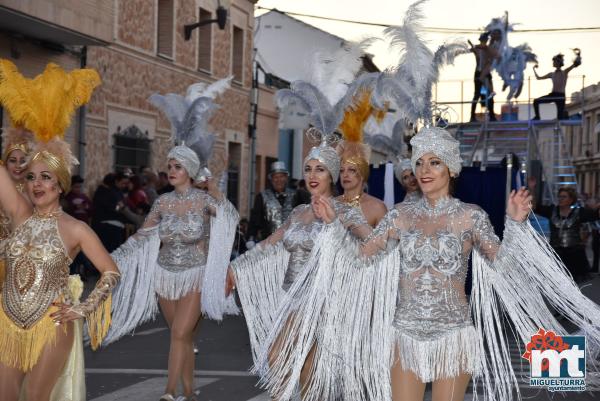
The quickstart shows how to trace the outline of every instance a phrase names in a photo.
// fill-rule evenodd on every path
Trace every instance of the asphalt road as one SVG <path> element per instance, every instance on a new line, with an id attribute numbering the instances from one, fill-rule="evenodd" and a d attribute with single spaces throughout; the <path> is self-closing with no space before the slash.
<path id="1" fill-rule="evenodd" d="M 128 336 L 113 344 L 96 352 L 86 349 L 86 377 L 88 401 L 157 401 L 163 393 L 166 381 L 169 344 L 169 333 L 164 319 L 160 318 L 154 322 L 140 327 L 134 336 Z M 257 378 L 247 373 L 251 364 L 250 347 L 246 328 L 243 317 L 229 317 L 220 324 L 203 320 L 196 340 L 199 350 L 196 360 L 196 384 L 199 394 L 199 399 L 203 401 L 269 401 L 267 395 L 260 389 L 256 387 Z M 536 401 L 555 400 L 582 401 L 600 400 L 600 393 L 550 393 L 545 390 L 534 389 L 523 386 L 521 390 L 523 399 Z M 525 378 L 528 373 L 528 366 L 520 357 L 520 350 L 512 340 L 511 353 L 515 372 L 522 372 Z M 600 296 L 600 279 L 596 279 L 583 291 L 598 303 Z M 429 386 L 424 400 L 431 400 L 431 392 Z M 470 387 L 465 400 L 473 400 Z"/>

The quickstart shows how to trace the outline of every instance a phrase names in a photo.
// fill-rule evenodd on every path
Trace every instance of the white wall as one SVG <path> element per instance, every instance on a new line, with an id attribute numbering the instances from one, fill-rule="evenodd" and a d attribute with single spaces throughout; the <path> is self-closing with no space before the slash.
<path id="1" fill-rule="evenodd" d="M 299 79 L 307 79 L 306 73 L 311 70 L 310 63 L 315 52 L 333 52 L 341 46 L 344 40 L 275 11 L 271 11 L 256 18 L 255 36 L 254 38 L 258 61 L 266 71 L 290 82 Z"/>

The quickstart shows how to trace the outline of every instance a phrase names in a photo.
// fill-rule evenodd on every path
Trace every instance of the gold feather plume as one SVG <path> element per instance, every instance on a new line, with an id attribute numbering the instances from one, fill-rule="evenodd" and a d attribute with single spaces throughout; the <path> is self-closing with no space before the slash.
<path id="1" fill-rule="evenodd" d="M 351 104 L 345 111 L 343 120 L 339 127 L 342 132 L 344 141 L 356 143 L 363 143 L 363 130 L 366 123 L 369 118 L 375 111 L 370 101 L 371 92 L 368 90 L 362 90 L 356 97 L 356 101 Z"/>
<path id="2" fill-rule="evenodd" d="M 28 79 L 22 76 L 15 65 L 11 61 L 3 59 L 0 62 L 0 102 L 7 111 L 14 125 L 32 132 L 38 141 L 47 142 L 54 138 L 62 138 L 71 121 L 74 111 L 79 107 L 88 102 L 95 87 L 100 84 L 100 77 L 96 71 L 91 69 L 83 69 L 66 72 L 59 66 L 53 63 L 48 64 L 43 73 L 32 79 Z"/>
<path id="3" fill-rule="evenodd" d="M 344 139 L 338 146 L 337 150 L 343 162 L 348 162 L 357 165 L 364 180 L 368 178 L 371 150 L 369 146 L 363 142 L 365 125 L 370 117 L 380 118 L 380 116 L 386 112 L 375 108 L 371 103 L 371 90 L 363 90 L 355 96 L 354 101 L 345 111 L 343 120 L 339 127 Z"/>
<path id="4" fill-rule="evenodd" d="M 65 132 L 71 123 L 73 114 L 77 108 L 88 102 L 94 89 L 100 84 L 100 78 L 97 72 L 91 69 L 82 69 L 66 72 L 59 66 L 53 63 L 48 64 L 43 73 L 32 79 L 25 78 L 11 61 L 0 58 L 0 103 L 7 111 L 13 124 L 17 129 L 29 131 L 34 135 L 36 140 L 30 154 L 30 161 L 41 161 L 45 163 L 57 174 L 57 178 L 64 192 L 68 192 L 70 188 L 71 174 L 71 167 L 78 162 L 73 156 L 69 144 L 63 140 Z"/>

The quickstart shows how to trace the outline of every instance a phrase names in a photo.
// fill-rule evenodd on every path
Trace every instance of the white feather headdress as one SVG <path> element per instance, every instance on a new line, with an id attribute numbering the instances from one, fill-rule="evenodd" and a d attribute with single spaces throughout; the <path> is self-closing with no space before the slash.
<path id="1" fill-rule="evenodd" d="M 377 74 L 364 74 L 356 79 L 356 75 L 362 66 L 362 58 L 365 53 L 365 49 L 373 42 L 370 38 L 357 44 L 353 43 L 346 43 L 337 51 L 330 55 L 317 53 L 311 66 L 312 70 L 309 80 L 297 80 L 290 85 L 290 89 L 282 89 L 277 92 L 276 99 L 278 107 L 283 109 L 291 105 L 296 105 L 309 115 L 311 125 L 322 134 L 322 142 L 329 141 L 343 119 L 345 109 L 352 101 L 354 95 L 359 88 L 366 85 L 367 81 L 375 82 Z"/>
<path id="2" fill-rule="evenodd" d="M 430 124 L 432 119 L 432 104 L 431 100 L 432 88 L 439 78 L 440 69 L 443 65 L 452 64 L 456 56 L 469 52 L 468 44 L 457 41 L 452 41 L 440 46 L 435 52 L 431 51 L 422 37 L 422 25 L 423 15 L 421 7 L 427 0 L 420 0 L 410 6 L 405 15 L 402 25 L 389 27 L 383 32 L 391 40 L 391 46 L 400 49 L 401 53 L 398 64 L 394 67 L 385 71 L 378 77 L 373 96 L 373 103 L 380 107 L 387 101 L 392 101 L 396 107 L 401 117 L 405 117 L 412 122 L 417 122 L 420 118 L 426 124 Z"/>
<path id="3" fill-rule="evenodd" d="M 384 154 L 387 161 L 391 161 L 396 162 L 401 159 L 406 150 L 404 139 L 405 132 L 408 130 L 409 123 L 404 119 L 396 120 L 395 115 L 389 114 L 383 120 L 380 124 L 376 123 L 372 117 L 369 121 L 369 126 L 365 130 L 369 132 L 365 135 L 365 142 L 369 144 L 374 151 Z"/>
<path id="4" fill-rule="evenodd" d="M 189 86 L 185 96 L 173 93 L 164 95 L 154 94 L 150 96 L 149 101 L 166 115 L 172 126 L 172 141 L 175 146 L 187 146 L 195 152 L 200 162 L 200 168 L 206 168 L 211 157 L 216 136 L 208 131 L 208 122 L 218 106 L 213 100 L 229 88 L 232 76 L 210 84 L 202 83 L 196 83 Z"/>

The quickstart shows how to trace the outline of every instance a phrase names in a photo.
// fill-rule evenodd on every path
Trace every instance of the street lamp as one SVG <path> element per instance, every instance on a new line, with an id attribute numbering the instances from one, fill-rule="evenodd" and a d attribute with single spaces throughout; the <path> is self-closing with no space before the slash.
<path id="1" fill-rule="evenodd" d="M 184 36 L 186 41 L 190 40 L 192 32 L 194 29 L 213 23 L 217 23 L 220 30 L 224 30 L 226 25 L 228 13 L 227 9 L 221 5 L 219 0 L 219 4 L 216 10 L 216 18 L 214 19 L 206 20 L 191 24 L 184 25 Z"/>

